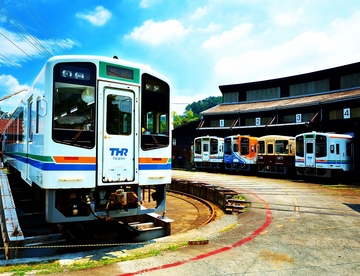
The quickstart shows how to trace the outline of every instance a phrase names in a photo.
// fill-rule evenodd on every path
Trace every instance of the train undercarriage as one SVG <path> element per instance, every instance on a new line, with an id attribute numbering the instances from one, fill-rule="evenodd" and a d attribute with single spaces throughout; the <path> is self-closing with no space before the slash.
<path id="1" fill-rule="evenodd" d="M 0 242 L 4 250 L 4 254 L 0 259 L 28 258 L 54 255 L 62 253 L 88 250 L 97 247 L 127 243 L 141 242 L 170 235 L 171 231 L 170 227 L 172 220 L 167 218 L 165 214 L 149 213 L 118 218 L 111 218 L 111 212 L 124 212 L 139 207 L 131 197 L 135 194 L 131 192 L 126 193 L 127 200 L 125 205 L 124 191 L 120 189 L 106 195 L 110 199 L 106 202 L 99 197 L 91 200 L 85 196 L 79 198 L 70 193 L 62 192 L 54 198 L 58 201 L 57 209 L 62 215 L 75 218 L 79 215 L 94 216 L 94 220 L 86 221 L 73 220 L 73 222 L 59 223 L 48 223 L 45 216 L 43 191 L 31 187 L 18 176 L 14 174 L 7 175 L 4 170 L 0 170 L 0 213 L 1 229 L 3 238 Z M 156 188 L 150 186 L 144 192 L 144 197 L 156 199 Z M 151 202 L 146 202 L 140 207 L 145 209 L 152 204 L 157 204 L 155 200 Z"/>

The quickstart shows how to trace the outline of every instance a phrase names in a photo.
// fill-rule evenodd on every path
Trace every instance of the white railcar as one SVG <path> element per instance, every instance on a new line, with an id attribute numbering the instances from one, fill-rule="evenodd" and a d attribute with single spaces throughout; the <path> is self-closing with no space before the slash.
<path id="1" fill-rule="evenodd" d="M 194 162 L 195 168 L 200 169 L 222 169 L 224 164 L 223 160 L 224 156 L 224 138 L 213 136 L 203 136 L 201 137 L 196 137 L 194 140 L 194 148 L 193 146 L 194 154 Z"/>
<path id="2" fill-rule="evenodd" d="M 21 176 L 33 189 L 34 196 L 44 205 L 47 222 L 55 223 L 94 220 L 98 216 L 109 218 L 127 217 L 165 211 L 166 191 L 166 184 L 171 183 L 171 90 L 169 81 L 163 76 L 154 71 L 150 67 L 113 58 L 94 56 L 58 56 L 50 59 L 44 67 L 10 119 L 4 131 L 3 154 L 5 163 L 20 172 Z M 153 199 L 155 203 L 151 208 L 144 207 L 145 195 L 149 195 L 149 200 Z"/>
<path id="3" fill-rule="evenodd" d="M 308 132 L 310 133 L 306 133 L 300 134 L 295 137 L 296 141 L 295 166 L 298 175 L 304 175 L 326 177 L 330 177 L 335 174 L 353 171 L 354 167 L 354 149 L 353 138 L 351 135 L 330 133 Z"/>

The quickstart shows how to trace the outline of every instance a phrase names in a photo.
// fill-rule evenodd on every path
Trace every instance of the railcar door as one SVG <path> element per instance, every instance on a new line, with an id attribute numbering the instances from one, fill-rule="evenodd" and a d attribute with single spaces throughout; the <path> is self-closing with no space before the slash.
<path id="1" fill-rule="evenodd" d="M 203 139 L 202 142 L 202 159 L 205 163 L 206 162 L 210 161 L 210 139 Z"/>
<path id="2" fill-rule="evenodd" d="M 102 169 L 100 174 L 102 179 L 98 181 L 98 185 L 108 185 L 112 183 L 117 184 L 124 182 L 131 182 L 135 180 L 135 162 L 136 158 L 135 127 L 135 121 L 137 117 L 135 114 L 135 87 L 132 91 L 128 86 L 114 85 L 110 86 L 100 85 L 99 90 L 103 97 L 102 101 L 103 107 L 103 111 L 99 106 L 99 119 L 101 126 L 99 126 L 102 135 L 99 136 L 99 140 L 98 167 Z"/>
<path id="3" fill-rule="evenodd" d="M 308 167 L 315 167 L 316 158 L 315 155 L 315 140 L 305 140 L 305 154 L 304 158 L 305 166 Z"/>
<path id="4" fill-rule="evenodd" d="M 345 157 L 345 154 L 343 150 L 340 151 L 340 147 L 341 147 L 340 141 L 334 140 L 335 143 L 331 145 L 334 147 L 334 162 L 336 167 L 340 167 L 341 166 L 337 166 L 342 163 L 342 159 L 346 158 Z M 342 151 L 342 155 L 341 153 Z"/>

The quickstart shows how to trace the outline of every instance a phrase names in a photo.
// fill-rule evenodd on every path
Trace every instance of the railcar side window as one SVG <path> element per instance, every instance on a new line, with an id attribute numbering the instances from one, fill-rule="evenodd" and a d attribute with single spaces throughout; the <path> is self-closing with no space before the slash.
<path id="1" fill-rule="evenodd" d="M 330 153 L 332 153 L 333 154 L 335 150 L 335 148 L 333 144 L 331 145 L 330 146 Z"/>
<path id="2" fill-rule="evenodd" d="M 96 68 L 94 64 L 90 63 L 59 63 L 54 68 L 53 105 L 53 120 L 52 137 L 55 142 L 79 147 L 92 148 L 95 146 L 95 120 L 96 108 L 95 86 L 96 80 L 95 73 Z"/>
<path id="3" fill-rule="evenodd" d="M 352 143 L 351 142 L 347 142 L 346 145 L 346 156 L 352 156 Z"/>
<path id="4" fill-rule="evenodd" d="M 33 121 L 33 112 L 32 108 L 33 104 L 32 100 L 33 99 L 29 100 L 28 107 L 28 138 L 29 142 L 31 142 L 33 141 L 33 137 L 34 129 L 33 131 L 34 126 Z"/>
<path id="5" fill-rule="evenodd" d="M 327 150 L 326 136 L 322 135 L 317 135 L 316 138 L 316 157 L 325 157 L 327 154 Z"/>
<path id="6" fill-rule="evenodd" d="M 169 146 L 170 118 L 170 89 L 167 83 L 159 79 L 147 74 L 143 74 L 141 82 L 141 133 L 142 131 L 141 140 L 141 148 L 144 150 L 149 150 Z"/>

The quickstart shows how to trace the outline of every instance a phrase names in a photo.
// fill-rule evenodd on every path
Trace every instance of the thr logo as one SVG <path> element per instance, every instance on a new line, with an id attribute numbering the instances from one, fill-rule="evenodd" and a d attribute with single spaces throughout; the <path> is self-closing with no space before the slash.
<path id="1" fill-rule="evenodd" d="M 127 156 L 128 150 L 127 148 L 110 148 L 111 154 L 111 156 Z"/>

